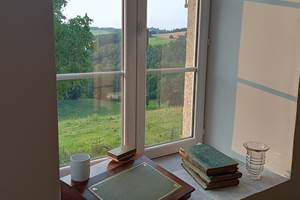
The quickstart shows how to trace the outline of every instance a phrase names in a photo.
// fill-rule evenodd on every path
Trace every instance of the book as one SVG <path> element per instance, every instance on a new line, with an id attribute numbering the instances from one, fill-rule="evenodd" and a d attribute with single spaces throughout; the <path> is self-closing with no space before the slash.
<path id="1" fill-rule="evenodd" d="M 238 170 L 237 165 L 238 167 L 238 162 L 221 152 L 209 145 L 205 144 L 198 144 L 185 148 L 180 148 L 179 153 L 185 160 L 187 160 L 202 171 L 208 176 L 222 174 L 230 172 L 234 172 Z"/>
<path id="2" fill-rule="evenodd" d="M 187 171 L 198 184 L 205 190 L 209 190 L 213 189 L 222 188 L 226 187 L 235 186 L 239 184 L 239 180 L 237 179 L 227 180 L 219 182 L 212 183 L 208 183 L 208 184 L 198 175 L 190 168 L 183 163 L 182 164 L 183 168 Z"/>
<path id="3" fill-rule="evenodd" d="M 136 149 L 134 148 L 130 148 L 123 146 L 116 148 L 111 150 L 107 152 L 107 155 L 114 161 L 118 162 L 126 160 L 132 157 L 136 154 Z"/>
<path id="4" fill-rule="evenodd" d="M 153 199 L 174 200 L 187 199 L 195 189 L 193 187 L 174 175 L 148 158 L 138 154 L 132 157 L 130 162 L 123 163 L 121 162 L 117 162 L 104 161 L 98 164 L 97 168 L 92 168 L 97 175 L 92 177 L 86 182 L 77 184 L 72 186 L 82 195 L 84 199 L 89 200 L 103 199 L 108 200 L 130 200 Z"/>
<path id="5" fill-rule="evenodd" d="M 182 159 L 183 164 L 193 170 L 196 174 L 200 176 L 203 181 L 207 184 L 211 183 L 224 181 L 228 180 L 237 179 L 242 177 L 242 173 L 238 171 L 235 171 L 223 174 L 213 176 L 209 176 L 207 175 L 202 171 L 198 168 L 196 167 L 190 162 L 188 160 Z"/>

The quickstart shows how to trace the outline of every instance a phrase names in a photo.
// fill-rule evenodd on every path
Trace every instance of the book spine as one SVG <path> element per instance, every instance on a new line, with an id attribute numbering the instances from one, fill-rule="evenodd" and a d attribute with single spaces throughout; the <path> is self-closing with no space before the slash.
<path id="1" fill-rule="evenodd" d="M 120 158 L 113 157 L 109 155 L 107 156 L 110 158 L 114 161 L 117 162 L 125 161 L 129 159 L 135 155 L 136 154 L 129 154 L 125 156 Z"/>
<path id="2" fill-rule="evenodd" d="M 203 163 L 199 163 L 193 156 L 189 154 L 182 148 L 179 149 L 179 154 L 180 154 L 182 158 L 186 159 L 188 161 L 196 167 L 207 175 L 207 168 L 206 168 L 201 164 Z"/>
<path id="3" fill-rule="evenodd" d="M 187 166 L 190 168 L 202 178 L 207 184 L 230 180 L 234 179 L 241 178 L 242 174 L 243 173 L 238 172 L 222 174 L 218 175 L 210 176 L 207 175 L 187 160 L 186 159 L 182 159 L 182 162 Z"/>
<path id="4" fill-rule="evenodd" d="M 217 169 L 211 169 L 207 171 L 207 175 L 210 176 L 211 174 L 211 176 L 224 174 L 225 173 L 233 173 L 237 172 L 238 168 L 236 165 L 231 165 L 233 166 L 228 166 Z"/>
<path id="5" fill-rule="evenodd" d="M 212 176 L 211 178 L 211 182 L 217 182 L 230 180 L 237 179 L 242 177 L 242 173 L 238 172 L 231 174 L 226 174 L 218 176 Z"/>
<path id="6" fill-rule="evenodd" d="M 235 186 L 239 184 L 239 180 L 237 179 L 230 180 L 214 183 L 208 183 L 210 184 L 205 183 L 205 181 L 199 176 L 190 168 L 183 163 L 182 164 L 183 168 L 187 171 L 196 182 L 205 190 L 215 189 L 219 188 L 223 188 L 233 186 Z"/>
<path id="7" fill-rule="evenodd" d="M 212 189 L 223 188 L 228 187 L 235 186 L 239 184 L 239 180 L 238 179 L 234 179 L 234 180 L 225 181 L 221 182 L 219 182 L 216 184 L 211 184 L 211 185 L 206 188 L 208 189 Z"/>
<path id="8" fill-rule="evenodd" d="M 204 189 L 206 190 L 207 189 L 207 185 L 200 177 L 195 174 L 195 172 L 194 172 L 187 166 L 183 163 L 182 162 L 182 166 L 188 173 L 189 174 L 190 174 L 193 179 Z"/>
<path id="9" fill-rule="evenodd" d="M 183 164 L 191 169 L 200 176 L 203 180 L 204 181 L 208 184 L 208 183 L 212 182 L 211 178 L 205 174 L 206 173 L 202 171 L 193 165 L 192 163 L 185 159 L 182 159 Z"/>

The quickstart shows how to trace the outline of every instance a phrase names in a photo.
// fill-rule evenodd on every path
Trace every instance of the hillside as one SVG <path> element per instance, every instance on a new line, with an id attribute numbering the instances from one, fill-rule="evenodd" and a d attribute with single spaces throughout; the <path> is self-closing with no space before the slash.
<path id="1" fill-rule="evenodd" d="M 185 37 L 186 35 L 186 31 L 180 31 L 178 32 L 174 32 L 164 33 L 154 34 L 151 36 L 167 39 L 178 39 L 180 37 Z"/>
<path id="2" fill-rule="evenodd" d="M 98 28 L 100 27 L 91 27 L 90 30 L 94 36 L 109 34 L 119 33 L 121 30 L 116 28 L 108 27 Z"/>

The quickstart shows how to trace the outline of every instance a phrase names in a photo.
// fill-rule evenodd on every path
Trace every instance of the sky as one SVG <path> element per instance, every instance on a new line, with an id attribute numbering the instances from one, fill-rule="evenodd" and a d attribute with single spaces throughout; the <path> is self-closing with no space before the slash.
<path id="1" fill-rule="evenodd" d="M 72 18 L 78 15 L 82 16 L 86 14 L 93 19 L 92 26 L 103 27 L 108 27 L 121 28 L 121 0 L 68 0 L 68 4 L 64 10 L 64 13 L 67 18 Z M 184 8 L 185 0 L 148 0 L 148 27 L 153 27 L 162 29 L 166 29 L 183 28 L 187 26 L 187 10 L 188 9 Z"/>

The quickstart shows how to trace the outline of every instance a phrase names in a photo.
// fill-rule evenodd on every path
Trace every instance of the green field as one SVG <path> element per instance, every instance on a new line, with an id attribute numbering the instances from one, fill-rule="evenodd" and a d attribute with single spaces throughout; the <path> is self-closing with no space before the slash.
<path id="1" fill-rule="evenodd" d="M 70 155 L 81 152 L 89 153 L 94 159 L 106 155 L 106 151 L 120 145 L 121 143 L 121 118 L 120 110 L 121 104 L 117 101 L 108 101 L 108 102 L 96 100 L 92 98 L 81 99 L 75 100 L 58 100 L 59 136 L 59 143 L 60 165 L 68 164 Z M 150 101 L 147 106 L 146 121 L 146 129 L 145 142 L 147 146 L 169 142 L 175 140 L 180 139 L 182 126 L 182 107 L 178 106 L 173 106 L 161 105 L 159 108 L 155 101 Z M 121 53 L 117 51 L 120 47 L 116 44 L 119 42 L 118 37 L 113 37 L 113 42 L 106 34 L 115 35 L 120 34 L 120 30 L 112 28 L 100 28 L 94 27 L 90 30 L 96 38 L 102 37 L 104 45 L 93 50 L 95 51 L 92 63 L 96 63 L 102 66 L 119 66 L 119 62 L 117 54 Z M 84 94 L 77 94 L 76 87 L 85 88 L 89 86 L 85 83 L 71 82 L 69 85 L 61 85 L 58 95 L 59 99 L 74 99 L 79 97 L 69 97 L 75 94 L 86 97 L 91 95 L 82 90 Z M 168 45 L 172 40 L 175 45 L 175 40 L 157 35 L 153 35 L 149 39 L 149 43 L 153 48 L 148 49 L 154 54 L 161 53 L 161 47 L 165 45 L 169 48 L 173 48 L 174 45 Z M 179 61 L 185 59 L 185 55 L 179 56 L 181 52 L 177 53 L 174 51 L 181 48 L 175 48 L 171 50 L 176 53 L 176 59 L 172 58 L 170 62 L 175 62 L 175 67 Z M 148 65 L 153 66 L 160 62 L 160 56 L 150 59 Z M 157 87 L 158 82 L 151 81 L 148 85 Z M 97 63 L 104 58 L 101 57 L 105 57 L 103 63 Z M 181 42 L 176 47 L 182 47 Z M 81 70 L 76 69 L 75 73 Z"/>
<path id="2" fill-rule="evenodd" d="M 165 45 L 169 43 L 171 40 L 171 39 L 164 38 L 156 36 L 152 36 L 154 37 L 150 37 L 149 40 L 149 44 L 153 46 L 161 45 Z"/>
<path id="3" fill-rule="evenodd" d="M 85 152 L 90 154 L 94 159 L 105 155 L 107 150 L 116 147 L 120 145 L 121 137 L 120 130 L 121 126 L 120 105 L 118 102 L 105 102 L 92 99 L 81 99 L 77 100 L 58 100 L 59 124 L 60 165 L 68 164 L 70 155 L 79 152 Z M 182 126 L 182 107 L 171 107 L 165 106 L 161 108 L 157 108 L 155 102 L 150 102 L 149 109 L 146 115 L 147 120 L 146 127 L 146 145 L 149 146 L 179 139 Z"/>
<path id="4" fill-rule="evenodd" d="M 157 36 L 153 36 L 149 38 L 149 44 L 153 46 L 161 45 L 165 45 L 169 43 L 172 39 L 171 39 Z M 99 36 L 108 34 L 112 34 L 117 33 L 118 30 L 107 29 L 103 28 L 105 29 L 94 29 L 90 30 L 91 32 L 94 36 Z"/>

